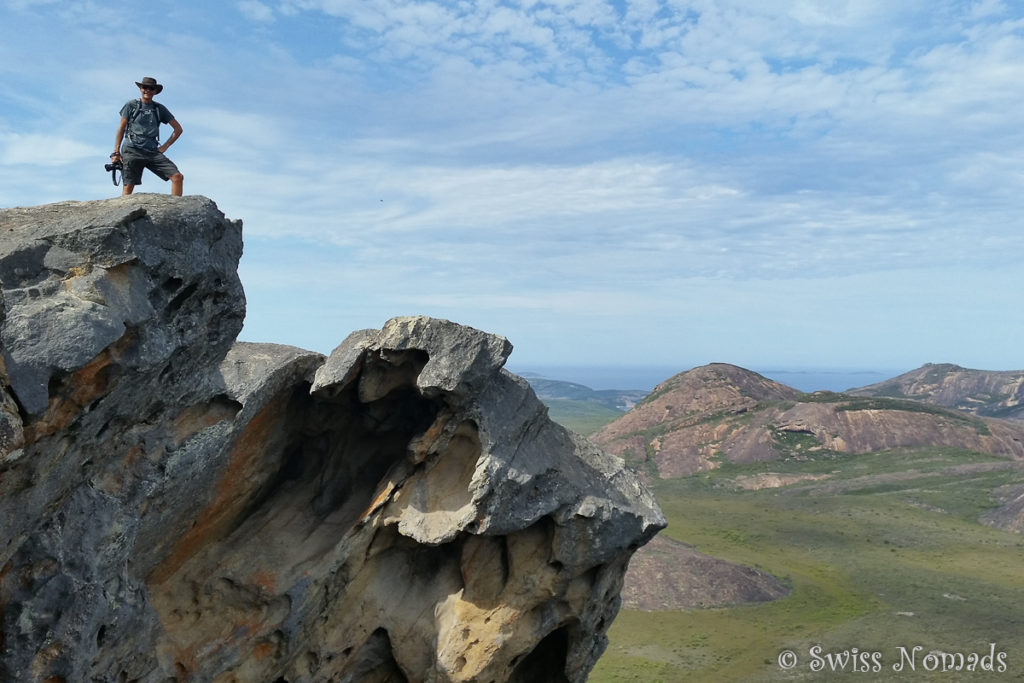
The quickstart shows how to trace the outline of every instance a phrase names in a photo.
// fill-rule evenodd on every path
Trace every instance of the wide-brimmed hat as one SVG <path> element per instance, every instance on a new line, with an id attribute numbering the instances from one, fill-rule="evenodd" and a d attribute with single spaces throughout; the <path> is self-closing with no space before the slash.
<path id="1" fill-rule="evenodd" d="M 136 85 L 140 88 L 146 87 L 150 87 L 154 89 L 154 93 L 159 93 L 163 90 L 163 85 L 158 84 L 157 79 L 150 77 L 144 77 L 140 82 L 136 82 Z"/>

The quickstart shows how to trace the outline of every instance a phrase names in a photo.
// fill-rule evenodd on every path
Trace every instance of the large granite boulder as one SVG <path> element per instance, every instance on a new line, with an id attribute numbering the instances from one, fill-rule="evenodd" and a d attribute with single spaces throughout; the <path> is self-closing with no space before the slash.
<path id="1" fill-rule="evenodd" d="M 665 525 L 652 495 L 620 461 L 552 422 L 526 382 L 502 369 L 512 347 L 505 339 L 442 320 L 411 316 L 351 335 L 328 357 L 291 347 L 236 342 L 245 311 L 237 270 L 242 228 L 202 197 L 136 196 L 0 211 L 0 680 L 103 681 L 583 681 L 602 652 L 631 554 Z"/>

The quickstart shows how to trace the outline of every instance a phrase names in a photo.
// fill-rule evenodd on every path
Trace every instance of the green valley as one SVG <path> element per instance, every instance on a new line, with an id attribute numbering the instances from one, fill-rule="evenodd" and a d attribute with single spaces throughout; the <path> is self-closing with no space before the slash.
<path id="1" fill-rule="evenodd" d="M 930 651 L 988 654 L 991 642 L 1006 655 L 1007 675 L 1024 676 L 1024 536 L 980 525 L 978 514 L 995 504 L 991 491 L 998 485 L 1024 482 L 1024 466 L 1001 458 L 944 449 L 884 452 L 817 461 L 764 463 L 723 468 L 684 479 L 655 482 L 655 489 L 670 526 L 662 533 L 691 544 L 704 553 L 763 569 L 791 584 L 792 593 L 786 598 L 762 605 L 668 612 L 622 611 L 610 631 L 611 644 L 590 679 L 596 682 L 651 681 L 821 680 L 832 671 L 812 672 L 810 649 L 817 644 L 823 653 L 839 653 L 856 648 L 861 652 L 878 652 L 884 668 L 865 677 L 846 669 L 853 680 L 891 679 L 902 655 L 898 648 L 919 646 L 916 680 L 959 680 L 954 673 L 928 672 L 920 660 Z M 796 475 L 829 476 L 775 488 L 744 490 L 735 483 L 768 471 Z M 777 658 L 785 649 L 796 653 L 798 663 L 791 671 L 780 668 Z"/>

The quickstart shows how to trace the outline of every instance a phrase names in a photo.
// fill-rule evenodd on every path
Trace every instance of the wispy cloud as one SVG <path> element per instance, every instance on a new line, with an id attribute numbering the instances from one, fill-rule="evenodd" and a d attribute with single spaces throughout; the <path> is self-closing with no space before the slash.
<path id="1" fill-rule="evenodd" d="M 0 133 L 0 164 L 10 165 L 60 166 L 90 157 L 95 158 L 100 155 L 103 148 L 93 144 L 88 144 L 75 140 L 39 134 Z"/>
<path id="2" fill-rule="evenodd" d="M 241 0 L 235 4 L 239 11 L 245 18 L 255 22 L 272 22 L 275 18 L 273 10 L 265 4 L 256 0 Z"/>
<path id="3" fill-rule="evenodd" d="M 768 363 L 793 351 L 795 329 L 847 367 L 862 357 L 909 359 L 924 342 L 905 332 L 894 339 L 877 331 L 896 322 L 886 309 L 898 303 L 900 325 L 932 326 L 939 319 L 988 325 L 990 366 L 1024 366 L 1014 343 L 1024 331 L 1015 310 L 1024 197 L 1024 137 L 1017 115 L 1024 103 L 1024 9 L 999 1 L 689 0 L 427 1 L 247 0 L 221 5 L 185 1 L 165 13 L 143 6 L 131 21 L 111 8 L 89 15 L 92 3 L 9 2 L 3 4 L 11 39 L 0 44 L 0 205 L 110 195 L 109 180 L 101 171 L 122 101 L 134 96 L 133 80 L 152 74 L 168 85 L 161 97 L 186 128 L 172 153 L 186 175 L 186 191 L 211 195 L 230 216 L 245 219 L 247 242 L 243 268 L 251 304 L 246 333 L 274 332 L 276 316 L 289 319 L 276 341 L 322 340 L 317 321 L 331 319 L 330 335 L 397 313 L 433 312 L 505 333 L 529 358 L 570 351 L 543 335 L 586 335 L 589 353 L 613 358 L 637 339 L 636 328 L 660 331 L 643 352 L 648 359 L 679 357 L 678 343 L 689 346 L 694 362 L 744 353 L 754 327 Z M 925 360 L 960 360 L 977 338 L 951 322 Z M 109 28 L 122 37 L 117 51 L 138 56 L 130 71 L 110 63 Z M 941 271 L 968 285 L 934 296 Z M 30 60 L 21 58 L 56 32 L 63 40 Z M 319 308 L 332 311 L 304 324 L 289 317 Z M 876 351 L 867 332 L 851 341 L 851 330 L 875 330 Z M 694 328 L 707 330 L 708 343 L 693 341 Z M 164 190 L 153 178 L 143 188 Z"/>

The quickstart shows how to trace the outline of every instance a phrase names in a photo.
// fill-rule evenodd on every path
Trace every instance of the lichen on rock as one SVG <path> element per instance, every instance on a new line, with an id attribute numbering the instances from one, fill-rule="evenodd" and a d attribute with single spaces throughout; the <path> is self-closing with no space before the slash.
<path id="1" fill-rule="evenodd" d="M 526 382 L 502 369 L 512 347 L 506 339 L 450 322 L 423 317 L 394 318 L 378 330 L 355 331 L 328 357 L 293 347 L 237 342 L 246 306 L 236 267 L 242 250 L 240 222 L 227 220 L 207 198 L 142 196 L 0 211 L 0 680 L 273 681 L 583 681 L 605 647 L 629 557 L 666 523 L 652 496 L 623 463 L 552 422 Z"/>

